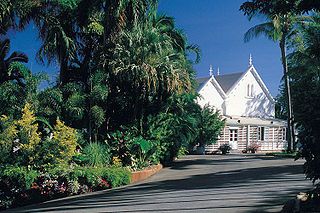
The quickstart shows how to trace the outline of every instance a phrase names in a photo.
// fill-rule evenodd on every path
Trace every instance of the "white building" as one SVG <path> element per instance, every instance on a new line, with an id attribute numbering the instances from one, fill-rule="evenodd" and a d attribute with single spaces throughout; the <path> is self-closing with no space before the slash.
<path id="1" fill-rule="evenodd" d="M 231 146 L 234 151 L 242 151 L 247 150 L 251 145 L 256 144 L 260 146 L 259 151 L 277 151 L 282 150 L 287 146 L 286 139 L 286 121 L 275 118 L 275 103 L 273 98 L 254 67 L 250 57 L 250 67 L 244 72 L 230 74 L 211 76 L 196 79 L 199 85 L 198 92 L 200 96 L 196 102 L 202 107 L 208 104 L 218 110 L 226 120 L 226 125 L 222 132 L 220 137 L 216 144 L 210 145 L 205 148 L 206 152 L 216 152 L 221 145 L 227 143 Z M 212 68 L 209 73 L 212 74 Z"/>

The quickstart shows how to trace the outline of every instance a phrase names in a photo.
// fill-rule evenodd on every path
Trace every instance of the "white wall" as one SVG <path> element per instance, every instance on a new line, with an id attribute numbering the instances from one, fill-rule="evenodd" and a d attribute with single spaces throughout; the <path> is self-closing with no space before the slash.
<path id="1" fill-rule="evenodd" d="M 218 110 L 222 112 L 222 105 L 224 101 L 220 94 L 218 92 L 214 85 L 209 81 L 200 91 L 197 92 L 200 94 L 200 98 L 197 99 L 197 103 L 203 108 L 206 104 L 208 104 Z"/>
<path id="2" fill-rule="evenodd" d="M 220 111 L 222 115 L 235 116 L 258 117 L 275 117 L 275 106 L 273 100 L 264 93 L 268 91 L 263 91 L 264 85 L 260 85 L 253 73 L 257 74 L 253 69 L 253 68 L 248 71 L 234 87 L 230 92 L 226 94 L 227 96 L 225 99 L 219 94 L 217 88 L 209 80 L 206 84 L 198 93 L 200 94 L 200 98 L 197 99 L 197 103 L 202 107 L 203 107 L 207 104 L 214 107 Z M 252 97 L 247 97 L 247 88 L 248 84 L 253 86 Z"/>
<path id="3" fill-rule="evenodd" d="M 251 71 L 246 73 L 246 74 L 235 87 L 228 96 L 225 104 L 226 106 L 225 115 L 231 115 L 229 116 L 235 115 L 239 116 L 260 117 L 274 117 L 275 113 L 274 111 L 275 109 L 274 103 L 268 98 L 257 81 L 256 80 Z M 247 86 L 249 83 L 250 87 L 253 83 L 253 92 L 252 97 L 247 97 Z"/>

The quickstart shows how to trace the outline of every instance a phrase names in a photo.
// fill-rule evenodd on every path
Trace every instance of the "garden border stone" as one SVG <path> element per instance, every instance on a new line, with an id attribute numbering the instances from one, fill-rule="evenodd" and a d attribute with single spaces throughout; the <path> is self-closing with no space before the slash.
<path id="1" fill-rule="evenodd" d="M 153 175 L 159 171 L 163 168 L 163 165 L 161 164 L 157 164 L 159 165 L 153 165 L 141 171 L 132 172 L 131 175 L 131 183 L 134 183 L 140 181 L 149 177 L 152 175 Z"/>

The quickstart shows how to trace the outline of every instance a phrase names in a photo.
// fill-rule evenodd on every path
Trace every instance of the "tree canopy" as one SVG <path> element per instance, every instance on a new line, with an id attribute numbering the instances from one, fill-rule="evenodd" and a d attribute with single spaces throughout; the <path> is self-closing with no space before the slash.
<path id="1" fill-rule="evenodd" d="M 292 0 L 288 1 L 278 0 L 252 0 L 244 2 L 241 6 L 240 9 L 243 13 L 251 18 L 252 17 L 256 15 L 262 14 L 266 15 L 275 14 L 281 14 L 283 15 L 289 13 L 299 14 L 308 12 L 312 10 L 316 10 L 319 11 L 320 9 L 320 2 L 316 0 Z"/>

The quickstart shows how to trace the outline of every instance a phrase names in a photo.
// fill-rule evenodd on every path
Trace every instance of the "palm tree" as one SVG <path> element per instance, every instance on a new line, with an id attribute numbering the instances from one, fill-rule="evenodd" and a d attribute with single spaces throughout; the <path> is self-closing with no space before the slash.
<path id="1" fill-rule="evenodd" d="M 14 21 L 14 17 L 13 2 L 9 0 L 2 0 L 0 3 L 0 36 L 1 34 L 5 35 L 9 29 L 10 27 L 14 27 L 15 23 Z"/>
<path id="2" fill-rule="evenodd" d="M 45 9 L 39 11 L 46 14 L 40 14 L 36 20 L 36 24 L 39 30 L 39 35 L 43 42 L 37 54 L 38 59 L 44 64 L 44 58 L 46 58 L 49 64 L 54 61 L 58 62 L 60 66 L 60 84 L 66 84 L 69 79 L 68 71 L 71 61 L 75 59 L 76 55 L 77 39 L 76 40 L 77 33 L 75 29 L 74 22 L 74 9 L 75 8 L 57 4 L 47 5 Z"/>
<path id="3" fill-rule="evenodd" d="M 295 111 L 295 117 L 297 124 L 299 127 L 299 141 L 301 144 L 301 149 L 300 157 L 306 160 L 304 166 L 304 170 L 306 177 L 314 182 L 318 182 L 320 178 L 320 172 L 319 167 L 320 161 L 320 127 L 320 122 L 319 118 L 320 110 L 319 106 L 320 102 L 320 54 L 319 50 L 320 42 L 320 13 L 315 13 L 312 18 L 312 23 L 302 27 L 300 33 L 297 38 L 293 40 L 293 52 L 288 57 L 288 62 L 290 70 L 291 83 L 293 103 Z M 313 191 L 316 193 L 320 191 L 320 184 L 317 184 L 316 189 Z"/>
<path id="4" fill-rule="evenodd" d="M 305 24 L 310 17 L 303 17 L 294 15 L 289 13 L 282 15 L 271 15 L 267 16 L 267 22 L 262 24 L 257 25 L 251 28 L 245 33 L 244 37 L 244 41 L 247 42 L 251 40 L 252 38 L 257 37 L 261 35 L 265 35 L 270 39 L 274 41 L 278 41 L 281 52 L 281 57 L 283 68 L 283 72 L 285 80 L 285 87 L 287 102 L 287 111 L 288 133 L 288 147 L 289 151 L 292 151 L 292 146 L 294 142 L 294 120 L 292 108 L 290 88 L 290 80 L 288 74 L 288 69 L 286 51 L 286 45 L 287 39 L 295 34 L 295 29 L 296 25 Z"/>
<path id="5" fill-rule="evenodd" d="M 5 40 L 0 40 L 0 84 L 10 80 L 14 80 L 17 81 L 20 86 L 24 86 L 25 85 L 22 81 L 22 80 L 29 71 L 24 69 L 25 67 L 20 64 L 19 62 L 27 63 L 28 62 L 28 58 L 24 53 L 15 51 L 8 58 L 8 56 L 10 49 L 10 40 L 8 39 L 3 39 Z"/>
<path id="6" fill-rule="evenodd" d="M 133 120 L 136 119 L 140 120 L 140 124 L 144 123 L 142 121 L 148 114 L 162 106 L 172 94 L 180 94 L 191 91 L 191 76 L 193 75 L 192 62 L 187 59 L 186 54 L 186 50 L 196 49 L 196 47 L 187 45 L 185 37 L 174 25 L 173 19 L 168 17 L 156 15 L 155 10 L 150 10 L 148 14 L 138 23 L 130 29 L 122 30 L 114 40 L 116 45 L 109 63 L 110 68 L 109 72 L 112 79 L 109 83 L 110 91 L 110 97 L 124 97 L 125 101 L 122 102 L 118 101 L 114 103 L 120 106 L 108 108 L 113 109 L 117 108 L 119 112 L 126 112 L 125 119 Z M 111 112 L 106 114 L 112 114 Z"/>

